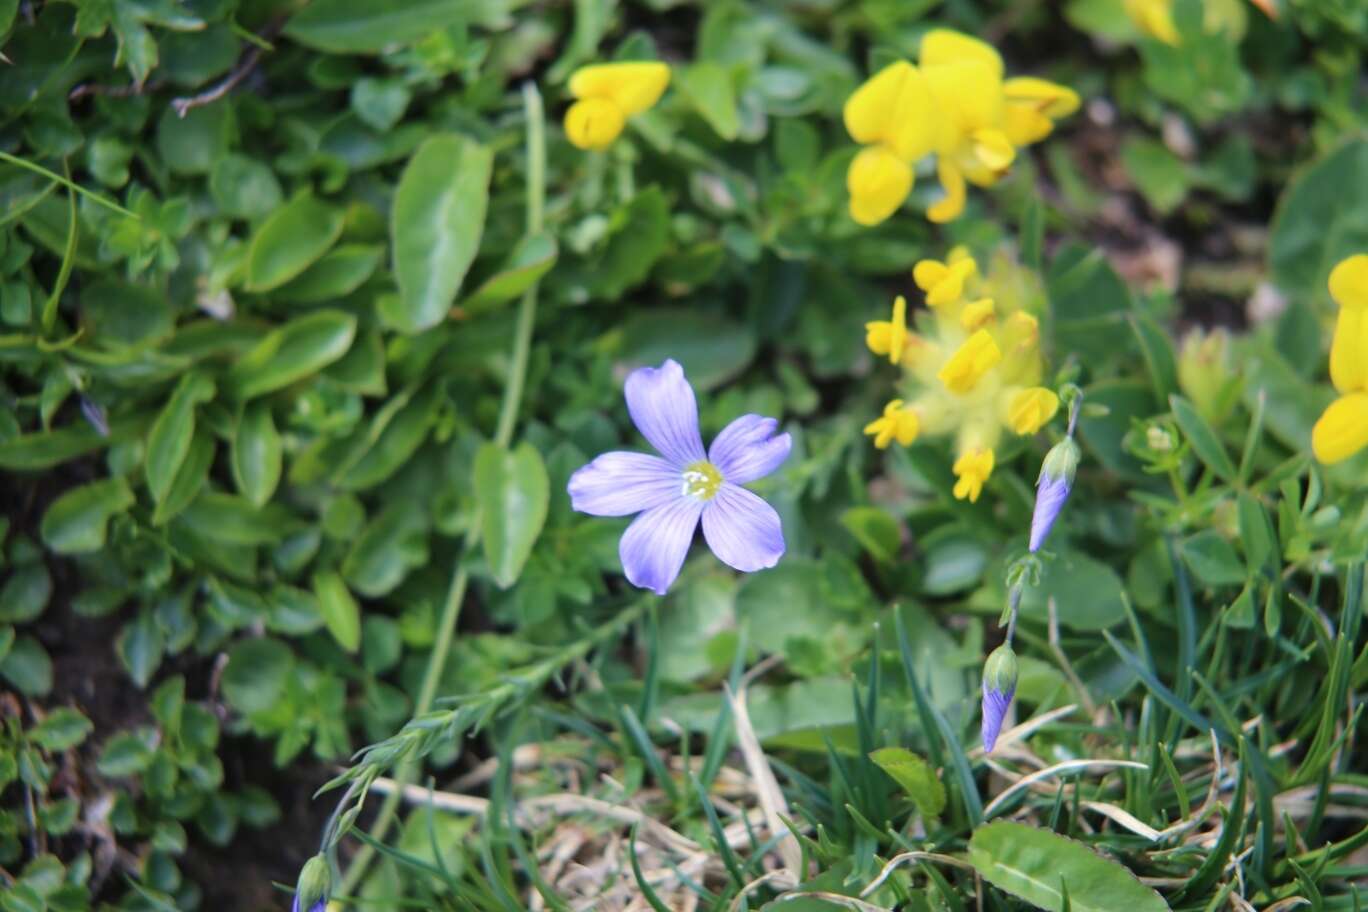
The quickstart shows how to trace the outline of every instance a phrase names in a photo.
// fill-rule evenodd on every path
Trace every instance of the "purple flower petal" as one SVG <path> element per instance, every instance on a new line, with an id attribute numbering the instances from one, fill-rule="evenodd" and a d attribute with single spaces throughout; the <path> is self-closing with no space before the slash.
<path id="1" fill-rule="evenodd" d="M 982 686 L 982 721 L 981 734 L 985 752 L 991 752 L 998 738 L 1002 724 L 1014 695 L 1015 687 L 1005 693 L 987 685 L 986 680 Z"/>
<path id="2" fill-rule="evenodd" d="M 690 546 L 704 503 L 693 497 L 678 496 L 644 512 L 627 528 L 620 542 L 619 553 L 626 577 L 634 585 L 664 595 L 679 573 Z"/>
<path id="3" fill-rule="evenodd" d="M 571 475 L 567 488 L 574 510 L 598 516 L 624 516 L 648 510 L 680 496 L 683 484 L 680 471 L 661 458 L 645 454 L 619 451 L 604 453 Z"/>
<path id="4" fill-rule="evenodd" d="M 731 483 L 723 483 L 714 498 L 703 509 L 702 524 L 705 538 L 716 556 L 731 567 L 744 572 L 751 572 L 775 566 L 786 549 L 780 519 L 776 511 L 756 494 Z"/>
<path id="5" fill-rule="evenodd" d="M 1033 513 L 1030 532 L 1029 551 L 1033 553 L 1039 550 L 1045 542 L 1070 492 L 1070 484 L 1066 478 L 1042 476 L 1039 482 Z"/>
<path id="6" fill-rule="evenodd" d="M 773 436 L 779 424 L 776 419 L 750 414 L 734 419 L 715 438 L 709 450 L 708 459 L 721 473 L 724 479 L 735 484 L 745 484 L 762 478 L 774 472 L 789 456 L 792 443 L 789 433 Z"/>
<path id="7" fill-rule="evenodd" d="M 699 427 L 697 406 L 694 393 L 678 363 L 671 359 L 658 368 L 641 368 L 632 372 L 626 380 L 625 395 L 630 415 L 635 425 L 656 450 L 675 466 L 682 468 L 705 458 Z"/>

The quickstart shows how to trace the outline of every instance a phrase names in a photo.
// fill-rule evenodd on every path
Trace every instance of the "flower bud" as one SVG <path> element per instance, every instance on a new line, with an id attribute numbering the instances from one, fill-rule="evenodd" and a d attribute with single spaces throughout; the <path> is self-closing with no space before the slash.
<path id="1" fill-rule="evenodd" d="M 1005 716 L 1013 698 L 1018 678 L 1017 658 L 1010 645 L 1004 644 L 993 651 L 985 662 L 982 683 L 982 738 L 985 752 L 991 752 L 996 742 Z"/>
<path id="2" fill-rule="evenodd" d="M 1037 494 L 1032 518 L 1029 547 L 1030 552 L 1034 553 L 1042 547 L 1070 493 L 1081 454 L 1078 446 L 1070 436 L 1051 449 L 1043 462 L 1037 485 Z"/>
<path id="3" fill-rule="evenodd" d="M 296 892 L 292 906 L 292 912 L 325 912 L 331 885 L 331 871 L 328 862 L 321 853 L 309 859 L 303 867 L 297 882 Z"/>

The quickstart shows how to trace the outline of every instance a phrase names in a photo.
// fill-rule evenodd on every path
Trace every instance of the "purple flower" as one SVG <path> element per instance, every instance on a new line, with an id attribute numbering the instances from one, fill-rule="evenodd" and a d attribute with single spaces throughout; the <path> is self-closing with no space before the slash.
<path id="1" fill-rule="evenodd" d="M 992 752 L 999 735 L 1004 718 L 1012 701 L 1017 683 L 1018 672 L 1016 656 L 1010 645 L 1003 644 L 992 652 L 985 663 L 982 681 L 982 719 L 981 734 L 985 752 Z"/>
<path id="2" fill-rule="evenodd" d="M 774 419 L 751 414 L 740 416 L 721 431 L 705 454 L 700 434 L 695 396 L 679 364 L 669 359 L 659 368 L 640 368 L 626 379 L 625 396 L 632 421 L 651 445 L 664 457 L 620 451 L 605 453 L 574 473 L 567 484 L 574 510 L 598 516 L 638 515 L 621 538 L 619 552 L 628 581 L 663 595 L 679 574 L 700 519 L 706 542 L 720 560 L 739 571 L 750 572 L 775 566 L 786 549 L 779 516 L 764 500 L 741 486 L 773 473 L 788 457 L 792 442 L 789 434 L 774 435 L 779 423 Z"/>
<path id="3" fill-rule="evenodd" d="M 1078 446 L 1071 437 L 1067 437 L 1049 451 L 1045 459 L 1037 483 L 1037 494 L 1034 507 L 1030 533 L 1029 550 L 1032 554 L 1040 549 L 1049 535 L 1070 493 L 1080 455 Z"/>
<path id="4" fill-rule="evenodd" d="M 327 903 L 326 899 L 319 899 L 311 906 L 306 910 L 301 909 L 299 897 L 297 893 L 292 904 L 292 912 L 326 912 Z"/>

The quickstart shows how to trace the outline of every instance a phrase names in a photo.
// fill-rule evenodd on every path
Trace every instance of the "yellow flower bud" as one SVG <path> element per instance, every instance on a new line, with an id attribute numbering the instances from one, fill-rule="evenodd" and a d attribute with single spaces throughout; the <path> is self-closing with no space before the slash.
<path id="1" fill-rule="evenodd" d="M 878 449 L 886 449 L 892 441 L 896 440 L 901 445 L 906 446 L 915 441 L 920 429 L 920 421 L 915 411 L 905 406 L 902 399 L 894 399 L 887 404 L 881 417 L 865 426 L 864 433 L 875 437 L 874 444 Z"/>
<path id="2" fill-rule="evenodd" d="M 995 304 L 992 298 L 983 298 L 966 304 L 960 316 L 961 326 L 967 331 L 972 332 L 993 321 L 995 317 Z"/>
<path id="3" fill-rule="evenodd" d="M 624 118 L 646 111 L 657 102 L 669 84 L 671 72 L 666 64 L 653 61 L 639 62 L 621 62 L 586 66 L 574 71 L 569 81 L 569 91 L 578 99 L 600 98 L 613 101 Z"/>
<path id="4" fill-rule="evenodd" d="M 580 149 L 595 150 L 606 148 L 622 133 L 625 122 L 621 109 L 612 101 L 600 98 L 592 98 L 578 101 L 570 107 L 566 114 L 564 125 L 567 139 Z"/>
<path id="5" fill-rule="evenodd" d="M 850 194 L 850 214 L 857 223 L 867 226 L 876 225 L 891 216 L 904 202 L 912 189 L 914 176 L 911 166 L 883 146 L 871 146 L 860 151 L 852 161 L 847 174 L 847 188 Z"/>
<path id="6" fill-rule="evenodd" d="M 1059 398 L 1053 391 L 1043 387 L 1033 387 L 1016 391 L 1011 401 L 1008 413 L 1008 424 L 1018 436 L 1034 434 L 1054 417 L 1059 407 Z"/>
<path id="7" fill-rule="evenodd" d="M 1317 459 L 1324 464 L 1333 464 L 1349 458 L 1368 445 L 1368 392 L 1355 392 L 1338 399 L 1327 408 L 1312 429 L 1312 449 Z"/>
<path id="8" fill-rule="evenodd" d="M 938 376 L 947 389 L 961 395 L 972 391 L 982 377 L 1002 360 L 1002 354 L 997 344 L 987 330 L 980 329 L 967 339 L 941 369 Z"/>
<path id="9" fill-rule="evenodd" d="M 1342 393 L 1368 391 L 1368 255 L 1361 254 L 1344 259 L 1332 271 L 1329 281 L 1330 294 L 1340 306 L 1333 337 L 1330 358 L 1330 373 L 1333 384 Z"/>
<path id="10" fill-rule="evenodd" d="M 967 499 L 971 502 L 976 502 L 981 493 L 983 486 L 991 475 L 994 467 L 994 454 L 991 449 L 977 448 L 968 451 L 961 455 L 954 464 L 953 470 L 958 479 L 952 492 L 956 499 Z"/>

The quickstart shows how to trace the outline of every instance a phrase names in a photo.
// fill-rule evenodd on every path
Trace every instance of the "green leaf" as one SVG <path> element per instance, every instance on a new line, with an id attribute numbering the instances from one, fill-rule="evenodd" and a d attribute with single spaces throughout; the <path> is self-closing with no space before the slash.
<path id="1" fill-rule="evenodd" d="M 1368 249 L 1368 140 L 1356 139 L 1346 143 L 1302 172 L 1285 189 L 1272 220 L 1269 244 L 1269 263 L 1276 285 L 1291 297 L 1329 305 L 1327 281 L 1330 270 L 1343 258 Z"/>
<path id="2" fill-rule="evenodd" d="M 105 544 L 108 520 L 133 506 L 136 499 L 124 477 L 115 477 L 92 483 L 66 492 L 49 506 L 42 519 L 40 533 L 45 544 L 56 553 L 63 554 L 85 553 L 99 550 Z"/>
<path id="3" fill-rule="evenodd" d="M 720 138 L 730 141 L 737 137 L 740 127 L 740 119 L 735 88 L 731 74 L 723 65 L 710 61 L 703 61 L 684 68 L 679 74 L 679 88 Z"/>
<path id="4" fill-rule="evenodd" d="M 1207 585 L 1233 585 L 1242 583 L 1246 577 L 1246 571 L 1233 546 L 1214 529 L 1206 529 L 1183 540 L 1180 546 L 1181 555 L 1196 576 Z"/>
<path id="5" fill-rule="evenodd" d="M 150 766 L 156 754 L 145 739 L 138 734 L 130 732 L 124 732 L 114 736 L 107 741 L 97 762 L 97 767 L 102 775 L 114 778 L 132 776 L 144 771 Z"/>
<path id="6" fill-rule="evenodd" d="M 1180 428 L 1200 460 L 1225 481 L 1233 481 L 1237 470 L 1216 433 L 1197 411 L 1194 406 L 1181 396 L 1174 395 L 1169 398 L 1170 407 Z"/>
<path id="7" fill-rule="evenodd" d="M 193 373 L 184 375 L 149 431 L 145 470 L 149 490 L 155 503 L 159 503 L 165 499 L 190 448 L 195 426 L 194 410 L 197 405 L 212 399 L 216 391 L 214 383 L 203 375 Z"/>
<path id="8" fill-rule="evenodd" d="M 1055 599 L 1059 622 L 1066 627 L 1076 630 L 1100 630 L 1120 622 L 1126 615 L 1124 590 L 1121 580 L 1110 567 L 1081 552 L 1067 550 L 1045 564 L 1039 585 L 1027 587 L 1021 603 L 1021 615 L 1044 623 L 1048 617 L 1048 601 L 1051 596 Z"/>
<path id="9" fill-rule="evenodd" d="M 945 790 L 934 769 L 920 756 L 904 748 L 896 747 L 886 747 L 870 753 L 870 759 L 899 784 L 917 806 L 924 819 L 931 820 L 938 819 L 946 804 Z"/>
<path id="10" fill-rule="evenodd" d="M 1278 552 L 1277 537 L 1267 512 L 1263 505 L 1248 492 L 1243 492 L 1239 495 L 1238 506 L 1238 515 L 1241 545 L 1245 553 L 1248 572 L 1252 575 L 1261 571 Z"/>
<path id="11" fill-rule="evenodd" d="M 318 601 L 325 625 L 340 645 L 348 652 L 356 652 L 360 645 L 361 629 L 360 609 L 340 575 L 330 570 L 313 575 L 313 589 Z"/>
<path id="12" fill-rule="evenodd" d="M 209 540 L 232 545 L 251 545 L 274 544 L 297 529 L 298 524 L 288 510 L 281 504 L 271 503 L 260 509 L 244 498 L 222 492 L 205 490 L 178 516 L 177 521 Z"/>
<path id="13" fill-rule="evenodd" d="M 389 46 L 411 44 L 429 34 L 466 21 L 469 14 L 465 0 L 406 0 L 402 3 L 378 4 L 368 0 L 314 0 L 288 21 L 284 31 L 287 36 L 309 47 L 332 53 L 376 53 Z"/>
<path id="14" fill-rule="evenodd" d="M 256 231 L 249 243 L 246 262 L 245 287 L 247 291 L 259 293 L 275 289 L 304 272 L 330 249 L 341 234 L 345 218 L 339 208 L 320 201 L 308 192 L 295 198 L 271 214 Z"/>
<path id="15" fill-rule="evenodd" d="M 983 878 L 997 887 L 1042 909 L 1061 912 L 1066 904 L 1075 912 L 1168 912 L 1169 907 L 1155 890 L 1144 885 L 1125 867 L 1096 853 L 1081 843 L 1047 830 L 1009 821 L 996 821 L 976 829 L 969 843 L 969 861 Z"/>
<path id="16" fill-rule="evenodd" d="M 470 295 L 461 302 L 461 308 L 469 314 L 484 313 L 518 297 L 539 280 L 554 266 L 558 255 L 558 248 L 555 238 L 548 234 L 537 234 L 522 239 L 496 273 L 489 277 Z"/>
<path id="17" fill-rule="evenodd" d="M 53 589 L 52 578 L 45 564 L 39 562 L 15 567 L 0 592 L 0 622 L 17 624 L 30 622 L 40 616 L 50 600 Z"/>
<path id="18" fill-rule="evenodd" d="M 262 402 L 247 405 L 233 439 L 231 457 L 233 476 L 239 492 L 258 508 L 264 506 L 274 494 L 282 473 L 282 442 L 274 424 L 270 407 Z"/>
<path id="19" fill-rule="evenodd" d="M 643 366 L 658 366 L 669 357 L 679 362 L 696 390 L 705 391 L 715 388 L 740 373 L 753 359 L 757 344 L 754 332 L 749 326 L 732 321 L 722 316 L 692 309 L 654 308 L 631 315 L 620 328 L 627 345 L 621 355 L 622 366 L 627 369 Z"/>
<path id="20" fill-rule="evenodd" d="M 256 219 L 267 215 L 280 206 L 283 198 L 282 190 L 274 171 L 267 165 L 242 155 L 230 153 L 214 161 L 209 180 L 209 191 L 215 203 L 225 215 L 245 219 Z"/>
<path id="21" fill-rule="evenodd" d="M 165 637 L 152 611 L 145 606 L 136 619 L 123 627 L 114 646 L 123 665 L 139 688 L 145 688 L 161 663 L 165 646 Z"/>
<path id="22" fill-rule="evenodd" d="M 356 319 L 351 315 L 335 310 L 321 310 L 298 318 L 270 333 L 237 361 L 226 377 L 227 388 L 239 399 L 250 399 L 279 389 L 311 375 L 344 356 L 350 347 L 356 331 Z"/>
<path id="23" fill-rule="evenodd" d="M 93 729 L 93 725 L 81 712 L 69 707 L 58 707 L 47 715 L 43 721 L 28 732 L 28 737 L 47 751 L 53 752 L 67 750 L 82 743 Z"/>
<path id="24" fill-rule="evenodd" d="M 230 705 L 247 716 L 272 709 L 283 694 L 290 673 L 294 664 L 294 657 L 288 646 L 277 640 L 263 637 L 243 640 L 232 646 L 222 680 L 223 693 Z"/>
<path id="25" fill-rule="evenodd" d="M 881 508 L 870 506 L 848 508 L 840 517 L 841 523 L 860 544 L 867 551 L 877 560 L 883 563 L 890 563 L 896 556 L 900 546 L 900 536 L 897 521 Z"/>
<path id="26" fill-rule="evenodd" d="M 157 504 L 153 513 L 153 525 L 159 526 L 163 525 L 182 511 L 193 501 L 205 484 L 215 453 L 215 443 L 210 431 L 197 430 L 187 454 L 164 500 Z"/>
<path id="27" fill-rule="evenodd" d="M 0 662 L 0 675 L 10 682 L 17 690 L 28 696 L 43 696 L 51 691 L 53 684 L 53 669 L 51 660 L 41 643 L 31 636 L 22 636 L 15 640 L 7 655 Z"/>
<path id="28" fill-rule="evenodd" d="M 426 563 L 428 558 L 427 539 L 427 518 L 412 503 L 392 503 L 358 535 L 342 564 L 341 572 L 353 589 L 365 596 L 375 598 L 387 595 L 403 581 L 411 570 Z"/>
<path id="29" fill-rule="evenodd" d="M 154 343 L 168 336 L 174 328 L 174 315 L 169 299 L 154 288 L 117 279 L 105 278 L 82 287 L 80 293 L 82 320 L 92 342 L 105 347 L 136 347 Z"/>
<path id="30" fill-rule="evenodd" d="M 549 480 L 540 453 L 525 441 L 512 451 L 493 443 L 485 443 L 477 453 L 474 466 L 475 495 L 482 512 L 482 537 L 486 559 L 495 582 L 505 590 L 516 582 L 546 519 L 549 502 Z"/>
<path id="31" fill-rule="evenodd" d="M 1160 141 L 1147 137 L 1130 137 L 1123 143 L 1121 151 L 1122 161 L 1136 187 L 1154 209 L 1161 214 L 1167 214 L 1183 201 L 1188 192 L 1190 184 L 1189 166 L 1170 151 Z"/>
<path id="32" fill-rule="evenodd" d="M 440 385 L 434 383 L 410 399 L 398 395 L 376 416 L 369 431 L 370 442 L 360 455 L 343 468 L 335 479 L 336 485 L 343 490 L 363 490 L 381 483 L 406 463 L 426 438 L 441 405 Z"/>
<path id="33" fill-rule="evenodd" d="M 437 135 L 426 140 L 411 157 L 402 174 L 395 195 L 391 221 L 391 238 L 399 295 L 380 298 L 380 315 L 387 324 L 411 334 L 434 326 L 445 320 L 477 251 L 484 227 L 493 159 L 492 150 L 469 139 L 454 135 Z"/>
<path id="34" fill-rule="evenodd" d="M 318 303 L 342 298 L 359 288 L 375 271 L 384 255 L 384 247 L 378 244 L 344 244 L 330 251 L 301 274 L 276 290 L 272 297 L 282 301 L 305 303 Z"/>
<path id="35" fill-rule="evenodd" d="M 1124 319 L 1133 308 L 1129 289 L 1112 268 L 1101 251 L 1078 243 L 1068 243 L 1062 247 L 1050 264 L 1046 278 L 1056 346 L 1059 351 L 1073 351 L 1085 358 L 1101 363 L 1134 350 L 1134 338 Z"/>

